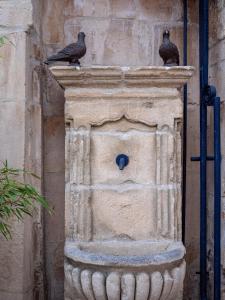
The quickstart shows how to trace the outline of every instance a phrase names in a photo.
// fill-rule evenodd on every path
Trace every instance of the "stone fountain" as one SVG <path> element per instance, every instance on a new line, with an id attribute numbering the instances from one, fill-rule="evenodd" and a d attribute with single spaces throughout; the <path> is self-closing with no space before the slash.
<path id="1" fill-rule="evenodd" d="M 183 283 L 185 272 L 185 249 L 181 240 L 181 136 L 183 107 L 180 89 L 193 74 L 193 67 L 142 67 L 138 68 L 118 67 L 85 67 L 79 70 L 72 67 L 57 66 L 50 69 L 58 82 L 65 90 L 66 157 L 65 214 L 65 300 L 177 300 L 182 299 Z"/>

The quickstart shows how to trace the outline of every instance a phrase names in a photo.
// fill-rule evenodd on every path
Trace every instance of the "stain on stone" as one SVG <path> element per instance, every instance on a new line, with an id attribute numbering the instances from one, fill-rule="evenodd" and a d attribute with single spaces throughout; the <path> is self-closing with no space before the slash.
<path id="1" fill-rule="evenodd" d="M 63 280 L 64 276 L 64 242 L 60 242 L 56 248 L 54 252 L 54 256 L 53 263 L 55 278 L 58 280 Z"/>
<path id="2" fill-rule="evenodd" d="M 143 103 L 143 106 L 147 108 L 152 108 L 153 107 L 153 103 L 151 102 L 147 102 Z"/>
<path id="3" fill-rule="evenodd" d="M 48 133 L 48 136 L 53 136 L 57 134 L 57 130 L 62 127 L 64 127 L 64 118 L 62 117 L 57 117 L 53 116 L 55 117 L 49 117 L 47 121 L 47 124 L 46 129 Z"/>

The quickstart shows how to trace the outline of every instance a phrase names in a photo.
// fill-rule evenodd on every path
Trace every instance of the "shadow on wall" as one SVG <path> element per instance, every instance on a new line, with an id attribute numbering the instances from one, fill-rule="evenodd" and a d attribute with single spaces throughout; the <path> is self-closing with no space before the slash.
<path id="1" fill-rule="evenodd" d="M 64 255 L 63 251 L 64 243 L 64 207 L 65 177 L 64 173 L 65 167 L 65 150 L 64 152 L 65 144 L 64 107 L 64 97 L 62 88 L 57 84 L 48 71 L 45 73 L 46 79 L 44 106 L 43 112 L 44 118 L 44 189 L 46 197 L 54 208 L 55 213 L 50 217 L 45 213 L 45 244 L 46 270 L 48 290 L 48 299 L 52 299 L 59 300 L 63 299 L 63 288 L 64 276 L 63 263 Z"/>

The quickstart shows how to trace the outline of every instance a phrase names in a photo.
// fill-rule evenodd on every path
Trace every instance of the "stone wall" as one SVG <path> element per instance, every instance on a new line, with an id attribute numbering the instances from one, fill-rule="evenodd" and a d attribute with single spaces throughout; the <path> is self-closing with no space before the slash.
<path id="1" fill-rule="evenodd" d="M 63 300 L 63 294 L 64 195 L 64 101 L 63 92 L 51 76 L 46 67 L 40 65 L 40 61 L 74 40 L 81 29 L 85 32 L 88 50 L 86 56 L 80 61 L 85 65 L 162 65 L 158 50 L 164 28 L 170 28 L 171 38 L 178 46 L 182 57 L 182 1 L 146 0 L 94 0 L 76 1 L 64 0 L 59 1 L 49 0 L 33 1 L 33 8 L 30 0 L 0 1 L 0 34 L 7 34 L 16 46 L 8 44 L 0 49 L 0 66 L 4 71 L 0 76 L 1 122 L 1 159 L 9 158 L 10 164 L 21 167 L 25 166 L 42 176 L 43 182 L 35 182 L 36 187 L 41 188 L 55 209 L 55 214 L 51 216 L 38 213 L 33 222 L 29 219 L 23 224 L 15 224 L 15 236 L 12 242 L 1 241 L 0 254 L 0 267 L 7 271 L 0 278 L 0 295 L 4 300 L 17 298 L 11 295 L 18 295 L 18 299 L 26 299 L 24 295 L 34 290 L 35 299 L 43 299 L 43 278 L 46 278 L 46 298 L 53 300 Z M 198 290 L 198 259 L 199 187 L 198 183 L 199 173 L 198 163 L 190 163 L 190 156 L 199 154 L 198 113 L 198 71 L 188 86 L 189 99 L 188 110 L 187 186 L 186 244 L 187 254 L 186 299 L 198 299 Z M 198 1 L 189 0 L 189 9 L 188 64 L 198 66 Z M 42 245 L 42 229 L 44 225 L 44 244 Z M 32 274 L 35 274 L 35 285 L 33 286 Z M 45 262 L 45 273 L 41 272 Z M 30 271 L 26 272 L 25 265 Z M 33 252 L 33 246 L 37 251 Z M 29 295 L 27 299 L 33 299 Z"/>
<path id="2" fill-rule="evenodd" d="M 30 0 L 0 1 L 0 35 L 7 38 L 5 45 L 0 48 L 0 67 L 1 71 L 0 82 L 0 115 L 1 125 L 0 141 L 1 145 L 0 158 L 3 161 L 7 159 L 10 166 L 29 169 L 41 177 L 42 168 L 41 127 L 41 112 L 39 84 L 38 73 L 35 69 L 35 57 L 32 52 L 33 44 L 33 8 Z M 43 283 L 42 269 L 41 265 L 43 261 L 42 256 L 42 236 L 41 211 L 37 211 L 33 219 L 27 217 L 24 222 L 18 222 L 12 219 L 12 240 L 8 241 L 1 237 L 0 245 L 0 267 L 1 271 L 0 282 L 0 298 L 6 300 L 26 300 L 33 299 L 33 294 L 37 296 L 42 294 L 40 291 Z M 32 182 L 38 189 L 41 189 L 41 181 L 33 179 Z M 30 182 L 31 178 L 28 177 L 23 179 Z"/>

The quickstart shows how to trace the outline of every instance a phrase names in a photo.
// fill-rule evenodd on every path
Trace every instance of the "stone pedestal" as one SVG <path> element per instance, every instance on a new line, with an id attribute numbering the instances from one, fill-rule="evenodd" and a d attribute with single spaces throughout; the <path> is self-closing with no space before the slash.
<path id="1" fill-rule="evenodd" d="M 65 252 L 65 299 L 70 300 L 131 300 L 182 299 L 183 280 L 185 275 L 184 247 L 181 241 L 181 157 L 182 97 L 180 89 L 192 75 L 193 71 L 192 67 L 143 67 L 139 68 L 101 67 L 83 68 L 79 71 L 73 67 L 51 67 L 51 71 L 61 86 L 65 89 L 66 155 L 66 198 L 65 229 L 66 233 Z M 124 161 L 116 162 L 120 154 L 126 155 L 129 161 L 127 165 L 123 165 Z"/>

